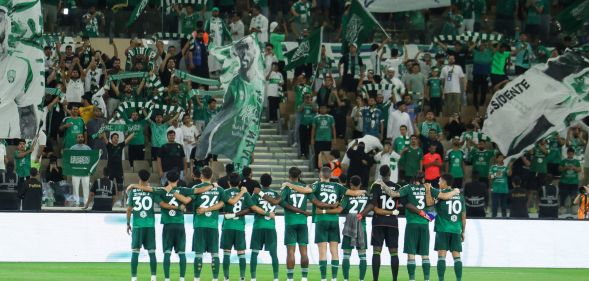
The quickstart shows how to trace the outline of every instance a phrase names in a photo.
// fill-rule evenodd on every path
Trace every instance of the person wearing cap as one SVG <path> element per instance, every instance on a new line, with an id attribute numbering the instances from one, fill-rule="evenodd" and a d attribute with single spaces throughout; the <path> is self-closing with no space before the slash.
<path id="1" fill-rule="evenodd" d="M 252 19 L 251 17 L 249 32 L 252 33 L 256 32 L 259 43 L 263 44 L 268 42 L 268 20 L 261 12 L 261 8 L 258 4 L 252 8 Z"/>
<path id="2" fill-rule="evenodd" d="M 232 16 L 231 21 L 229 25 L 229 29 L 231 34 L 231 37 L 232 41 L 236 41 L 244 37 L 245 27 L 243 21 L 242 21 L 240 13 L 235 12 Z"/>
<path id="3" fill-rule="evenodd" d="M 405 126 L 409 135 L 412 135 L 414 132 L 414 128 L 410 116 L 407 112 L 407 107 L 405 103 L 401 101 L 396 103 L 395 108 L 389 108 L 389 116 L 387 122 L 387 126 L 386 139 L 394 140 L 401 136 L 401 126 Z"/>
<path id="4" fill-rule="evenodd" d="M 338 70 L 340 74 L 341 80 L 341 88 L 348 93 L 348 95 L 356 92 L 361 69 L 364 65 L 360 56 L 357 51 L 357 46 L 354 42 L 349 45 L 349 50 L 347 55 L 342 56 L 338 64 Z"/>
<path id="5" fill-rule="evenodd" d="M 454 180 L 452 186 L 456 188 L 462 188 L 465 168 L 465 163 L 466 155 L 460 146 L 460 137 L 456 136 L 452 140 L 452 148 L 447 151 L 445 157 L 446 164 L 445 167 L 445 172 L 451 174 Z"/>
<path id="6" fill-rule="evenodd" d="M 310 28 L 311 16 L 311 10 L 312 6 L 308 0 L 299 0 L 295 3 L 294 3 L 291 9 L 291 13 L 295 19 L 295 20 L 292 26 L 293 32 L 298 38 L 303 29 Z"/>
<path id="7" fill-rule="evenodd" d="M 461 66 L 455 64 L 455 55 L 448 55 L 448 62 L 450 64 L 442 68 L 440 77 L 442 82 L 444 104 L 446 105 L 444 109 L 445 109 L 447 115 L 455 113 L 461 113 L 461 102 L 463 93 L 466 91 L 467 86 L 467 82 L 466 77 Z"/>

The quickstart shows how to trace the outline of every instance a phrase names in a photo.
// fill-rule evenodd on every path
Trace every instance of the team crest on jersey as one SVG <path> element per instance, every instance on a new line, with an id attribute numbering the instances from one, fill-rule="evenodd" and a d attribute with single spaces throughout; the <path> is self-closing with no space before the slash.
<path id="1" fill-rule="evenodd" d="M 171 216 L 175 216 L 176 215 L 176 211 L 174 210 L 169 210 L 169 215 Z"/>
<path id="2" fill-rule="evenodd" d="M 147 212 L 145 211 L 141 211 L 139 215 L 140 215 L 141 218 L 146 218 L 147 216 Z"/>
<path id="3" fill-rule="evenodd" d="M 7 73 L 7 79 L 9 83 L 13 83 L 15 81 L 16 75 L 16 71 L 14 70 L 9 70 Z"/>

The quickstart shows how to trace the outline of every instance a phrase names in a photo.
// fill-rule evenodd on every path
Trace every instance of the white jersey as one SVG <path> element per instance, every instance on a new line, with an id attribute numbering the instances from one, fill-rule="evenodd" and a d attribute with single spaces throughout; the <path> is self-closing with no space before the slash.
<path id="1" fill-rule="evenodd" d="M 8 56 L 0 59 L 0 109 L 1 109 L 15 103 L 20 104 L 24 100 L 23 96 L 25 95 L 25 89 L 30 86 L 33 78 L 30 64 L 28 60 L 22 57 Z M 16 116 L 17 120 L 18 116 Z M 43 93 L 44 95 L 44 88 Z"/>
<path id="2" fill-rule="evenodd" d="M 375 176 L 375 180 L 381 179 L 379 171 L 380 167 L 385 165 L 390 168 L 391 172 L 390 180 L 395 183 L 399 182 L 398 181 L 398 173 L 399 169 L 398 167 L 400 156 L 397 152 L 393 151 L 386 153 L 382 151 L 373 156 L 376 163 Z"/>
<path id="3" fill-rule="evenodd" d="M 83 79 L 80 78 L 76 79 L 70 79 L 66 86 L 66 91 L 65 95 L 68 102 L 82 103 L 81 102 L 82 97 L 84 94 L 84 84 Z"/>

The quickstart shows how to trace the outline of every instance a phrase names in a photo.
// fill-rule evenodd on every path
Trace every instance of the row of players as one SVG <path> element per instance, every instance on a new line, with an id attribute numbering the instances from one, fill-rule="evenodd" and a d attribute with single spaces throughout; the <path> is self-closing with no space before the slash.
<path id="1" fill-rule="evenodd" d="M 389 166 L 381 166 L 379 172 L 383 179 L 372 184 L 369 193 L 362 189 L 360 176 L 350 178 L 350 189 L 330 180 L 331 170 L 326 166 L 320 171 L 320 180 L 307 187 L 300 180 L 301 171 L 295 167 L 290 168 L 288 181 L 283 184 L 280 193 L 269 188 L 273 179 L 267 174 L 261 175 L 261 186 L 250 195 L 245 187 L 240 187 L 240 176 L 234 172 L 228 176 L 230 188 L 226 190 L 211 182 L 212 171 L 208 166 L 201 169 L 201 183 L 191 188 L 177 187 L 179 174 L 172 172 L 167 173 L 168 184 L 164 187 L 150 187 L 148 182 L 150 174 L 144 170 L 138 172 L 140 183 L 128 186 L 127 232 L 132 235 L 131 281 L 136 281 L 139 253 L 142 246 L 148 250 L 151 270 L 151 281 L 155 280 L 157 264 L 155 254 L 156 246 L 154 204 L 159 202 L 163 227 L 164 269 L 166 281 L 170 279 L 170 257 L 173 250 L 180 256 L 180 280 L 184 281 L 186 269 L 184 215 L 186 205 L 193 204 L 194 212 L 192 249 L 195 253 L 194 268 L 194 280 L 199 281 L 203 264 L 203 253 L 211 253 L 213 281 L 218 280 L 220 268 L 219 247 L 223 250 L 223 271 L 225 280 L 229 280 L 231 251 L 236 250 L 239 258 L 240 280 L 245 280 L 246 264 L 245 215 L 253 213 L 255 217 L 250 243 L 251 254 L 250 267 L 251 280 L 256 280 L 257 256 L 263 248 L 271 255 L 274 280 L 278 280 L 279 270 L 275 216 L 277 206 L 283 206 L 285 223 L 284 243 L 287 248 L 287 281 L 293 280 L 296 246 L 299 250 L 302 280 L 307 281 L 309 260 L 307 255 L 308 235 L 308 216 L 312 216 L 315 227 L 315 242 L 318 246 L 321 280 L 327 280 L 327 254 L 328 246 L 331 256 L 331 280 L 337 280 L 339 265 L 339 242 L 344 252 L 342 267 L 344 281 L 349 279 L 351 251 L 356 248 L 359 258 L 360 280 L 364 280 L 367 268 L 366 253 L 367 246 L 366 227 L 366 216 L 373 211 L 371 244 L 373 248 L 372 265 L 373 280 L 379 280 L 382 247 L 386 244 L 391 258 L 392 280 L 397 280 L 399 267 L 398 248 L 398 203 L 405 205 L 407 222 L 404 243 L 404 253 L 408 254 L 408 272 L 410 280 L 415 280 L 416 263 L 415 256 L 421 255 L 424 279 L 429 281 L 430 275 L 429 248 L 430 242 L 429 224 L 435 217 L 435 249 L 438 253 L 437 273 L 440 281 L 444 278 L 446 253 L 451 250 L 457 280 L 461 280 L 462 264 L 460 257 L 465 230 L 466 216 L 464 199 L 459 190 L 449 186 L 453 181 L 452 176 L 447 174 L 440 177 L 438 190 L 418 177 L 412 184 L 402 187 L 389 180 L 391 172 Z M 347 214 L 341 242 L 339 218 L 340 214 Z M 221 240 L 219 245 L 219 213 L 223 213 Z M 427 212 L 428 206 L 435 206 L 437 216 Z M 311 213 L 307 209 L 307 201 L 312 201 Z"/>

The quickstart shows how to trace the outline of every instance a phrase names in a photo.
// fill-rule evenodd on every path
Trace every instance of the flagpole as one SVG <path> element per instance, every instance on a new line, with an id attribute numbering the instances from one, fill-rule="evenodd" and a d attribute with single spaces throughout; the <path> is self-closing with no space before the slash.
<path id="1" fill-rule="evenodd" d="M 316 63 L 315 73 L 312 84 L 311 85 L 311 89 L 314 89 L 314 86 L 318 76 L 318 72 L 319 64 L 321 60 L 321 51 L 319 51 L 319 55 L 317 56 Z M 320 48 L 319 46 L 320 50 L 323 42 L 323 26 L 321 26 L 320 31 Z"/>
<path id="2" fill-rule="evenodd" d="M 388 39 L 391 39 L 390 35 L 387 33 L 378 20 L 375 19 L 371 12 L 366 9 L 366 7 L 359 2 L 357 1 L 359 0 L 353 0 L 356 1 L 359 5 L 370 17 L 378 26 L 382 31 Z"/>

